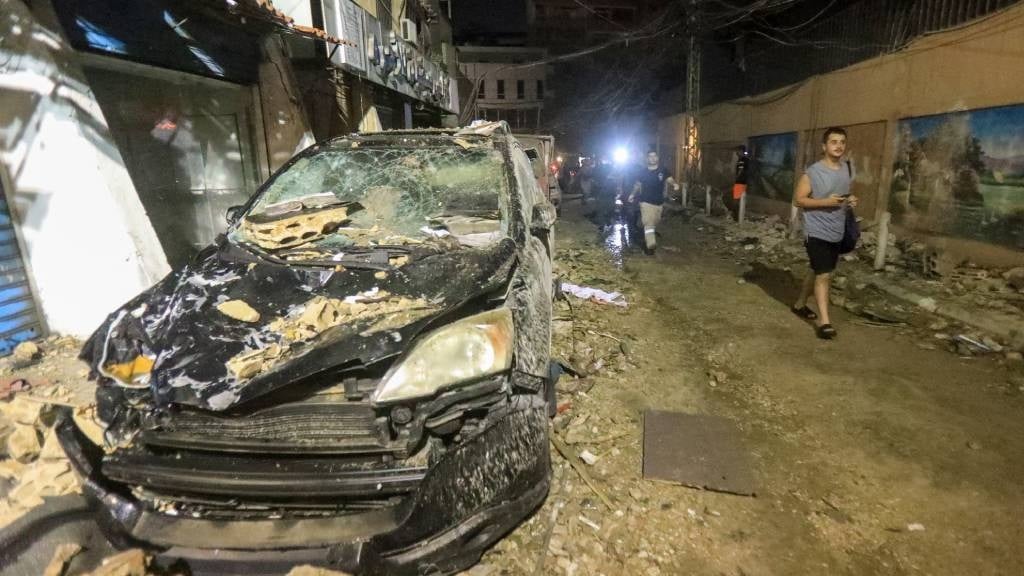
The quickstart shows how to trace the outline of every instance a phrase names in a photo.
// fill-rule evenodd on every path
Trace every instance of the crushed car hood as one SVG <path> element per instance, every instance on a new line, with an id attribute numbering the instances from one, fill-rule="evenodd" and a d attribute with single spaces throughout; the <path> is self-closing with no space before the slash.
<path id="1" fill-rule="evenodd" d="M 92 366 L 94 374 L 131 387 L 149 387 L 157 404 L 184 404 L 220 412 L 298 380 L 332 369 L 364 366 L 400 354 L 431 321 L 454 311 L 478 297 L 507 288 L 515 263 L 515 244 L 507 238 L 489 247 L 417 255 L 388 272 L 349 268 L 299 267 L 228 255 L 226 249 L 212 250 L 202 259 L 171 274 L 109 316 L 87 342 L 80 356 Z"/>

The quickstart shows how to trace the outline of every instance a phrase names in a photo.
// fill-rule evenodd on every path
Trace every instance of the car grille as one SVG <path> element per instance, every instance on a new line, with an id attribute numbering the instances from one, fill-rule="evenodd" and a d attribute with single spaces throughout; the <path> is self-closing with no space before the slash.
<path id="1" fill-rule="evenodd" d="M 386 418 L 378 418 L 370 405 L 362 402 L 305 401 L 271 407 L 246 415 L 227 416 L 195 410 L 184 410 L 174 414 L 157 428 L 144 431 L 141 437 L 143 444 L 160 447 L 235 453 L 330 454 L 377 454 L 399 451 L 405 446 L 389 441 Z"/>
<path id="2" fill-rule="evenodd" d="M 159 451 L 135 448 L 118 451 L 103 458 L 102 469 L 104 476 L 121 483 L 157 492 L 241 498 L 249 502 L 268 500 L 323 499 L 346 497 L 361 499 L 378 499 L 404 494 L 416 488 L 426 473 L 426 467 L 382 462 L 379 458 L 337 457 L 265 457 L 181 451 Z"/>

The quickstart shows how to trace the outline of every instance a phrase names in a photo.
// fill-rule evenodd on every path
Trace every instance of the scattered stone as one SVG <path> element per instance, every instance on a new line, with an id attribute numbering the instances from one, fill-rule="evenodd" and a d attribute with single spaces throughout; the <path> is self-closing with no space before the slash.
<path id="1" fill-rule="evenodd" d="M 1024 267 L 1018 267 L 1007 271 L 1003 275 L 1003 277 L 1007 282 L 1011 286 L 1017 290 L 1024 291 Z"/>
<path id="2" fill-rule="evenodd" d="M 82 546 L 76 543 L 65 543 L 58 546 L 51 560 L 44 571 L 42 576 L 63 576 L 68 563 L 71 559 L 83 550 Z"/>
<path id="3" fill-rule="evenodd" d="M 949 322 L 945 320 L 940 318 L 931 323 L 928 328 L 930 331 L 940 332 L 947 329 L 949 326 Z"/>
<path id="4" fill-rule="evenodd" d="M 925 531 L 925 526 L 920 523 L 911 523 L 906 526 L 907 531 L 912 532 L 918 532 Z"/>
<path id="5" fill-rule="evenodd" d="M 251 323 L 259 321 L 260 317 L 259 312 L 254 309 L 247 303 L 241 300 L 231 300 L 217 304 L 217 310 L 230 317 L 239 321 Z"/>
<path id="6" fill-rule="evenodd" d="M 580 459 L 587 464 L 591 466 L 595 465 L 599 459 L 599 457 L 588 450 L 583 450 L 579 455 Z"/>
<path id="7" fill-rule="evenodd" d="M 16 424 L 13 431 L 7 439 L 6 446 L 6 450 L 8 455 L 18 461 L 24 463 L 30 462 L 38 456 L 42 447 L 34 426 L 21 424 Z"/>
<path id="8" fill-rule="evenodd" d="M 982 447 L 980 443 L 973 441 L 968 441 L 967 443 L 967 447 L 972 450 L 980 450 Z"/>
<path id="9" fill-rule="evenodd" d="M 916 304 L 923 309 L 933 313 L 937 311 L 938 305 L 935 299 L 930 297 L 926 297 L 918 300 Z"/>
<path id="10" fill-rule="evenodd" d="M 1024 362 L 1024 356 L 1021 352 L 1015 351 L 1005 351 L 1005 357 L 1008 362 L 1015 363 L 1019 363 Z"/>
<path id="11" fill-rule="evenodd" d="M 12 358 L 15 367 L 22 368 L 30 365 L 39 358 L 41 354 L 38 345 L 31 341 L 26 341 L 18 344 L 13 351 Z"/>
<path id="12" fill-rule="evenodd" d="M 710 379 L 709 384 L 713 387 L 720 384 L 725 385 L 728 381 L 728 375 L 726 372 L 719 370 L 712 370 L 707 373 Z"/>
<path id="13" fill-rule="evenodd" d="M 104 560 L 101 566 L 89 574 L 89 576 L 146 576 L 149 563 L 149 559 L 141 549 L 131 549 L 109 557 Z"/>

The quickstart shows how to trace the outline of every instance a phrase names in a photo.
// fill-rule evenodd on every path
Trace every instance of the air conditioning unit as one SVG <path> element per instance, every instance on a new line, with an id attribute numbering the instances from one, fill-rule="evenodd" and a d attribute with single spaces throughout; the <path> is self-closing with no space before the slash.
<path id="1" fill-rule="evenodd" d="M 415 22 L 409 19 L 404 18 L 400 20 L 401 36 L 403 40 L 413 45 L 417 45 L 418 41 L 417 31 L 417 27 Z"/>

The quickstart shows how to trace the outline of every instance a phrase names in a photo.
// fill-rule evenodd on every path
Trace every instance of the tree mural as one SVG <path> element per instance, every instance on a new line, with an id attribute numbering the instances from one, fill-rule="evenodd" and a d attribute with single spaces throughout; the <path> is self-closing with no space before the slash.
<path id="1" fill-rule="evenodd" d="M 897 223 L 915 230 L 937 234 L 957 236 L 1024 248 L 1024 106 L 1013 106 L 901 120 L 899 147 L 895 161 L 890 210 Z"/>

